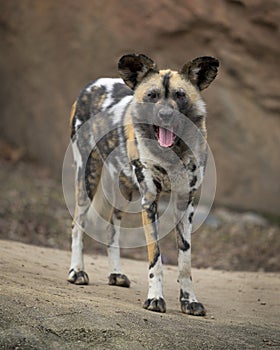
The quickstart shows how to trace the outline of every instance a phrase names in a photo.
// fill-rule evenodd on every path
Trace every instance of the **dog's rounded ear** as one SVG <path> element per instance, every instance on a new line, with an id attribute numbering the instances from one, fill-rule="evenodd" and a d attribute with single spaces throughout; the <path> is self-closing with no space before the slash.
<path id="1" fill-rule="evenodd" d="M 191 81 L 192 84 L 198 87 L 199 90 L 202 90 L 208 87 L 215 78 L 218 72 L 219 62 L 216 58 L 208 56 L 202 56 L 204 57 L 199 57 L 185 64 L 182 69 L 180 73 L 186 78 Z"/>
<path id="2" fill-rule="evenodd" d="M 124 56 L 119 60 L 118 67 L 119 75 L 130 88 L 133 89 L 137 86 L 148 73 L 153 72 L 158 72 L 157 66 L 150 58 L 143 54 L 129 54 Z"/>

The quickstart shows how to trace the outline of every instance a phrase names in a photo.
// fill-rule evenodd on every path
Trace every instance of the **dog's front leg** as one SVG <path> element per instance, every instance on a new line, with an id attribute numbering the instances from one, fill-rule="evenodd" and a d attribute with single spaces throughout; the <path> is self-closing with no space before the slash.
<path id="1" fill-rule="evenodd" d="M 166 307 L 165 302 L 163 297 L 162 286 L 163 273 L 162 268 L 162 261 L 158 241 L 157 203 L 158 199 L 158 189 L 154 183 L 151 175 L 148 170 L 143 167 L 139 161 L 134 163 L 134 169 L 139 184 L 139 188 L 142 199 L 141 201 L 142 209 L 142 219 L 148 251 L 149 271 L 148 277 L 149 285 L 148 297 L 143 306 L 146 309 L 159 312 L 166 312 Z"/>
<path id="2" fill-rule="evenodd" d="M 152 311 L 165 312 L 166 308 L 165 302 L 163 297 L 162 286 L 163 273 L 162 270 L 162 263 L 158 241 L 158 235 L 157 212 L 157 200 L 151 201 L 147 200 L 147 197 L 150 197 L 148 192 L 146 197 L 145 195 L 142 200 L 144 204 L 142 211 L 142 217 L 143 223 L 146 239 L 148 251 L 149 269 L 149 273 L 148 277 L 149 285 L 148 297 L 144 304 L 144 308 Z"/>
<path id="3" fill-rule="evenodd" d="M 183 198 L 186 196 L 178 196 L 175 206 L 175 216 L 176 224 L 175 228 L 178 248 L 178 263 L 180 290 L 180 303 L 182 312 L 198 316 L 205 316 L 206 311 L 203 305 L 197 299 L 194 292 L 191 273 L 191 243 L 192 221 L 194 212 L 192 195 L 188 195 L 189 198 Z"/>

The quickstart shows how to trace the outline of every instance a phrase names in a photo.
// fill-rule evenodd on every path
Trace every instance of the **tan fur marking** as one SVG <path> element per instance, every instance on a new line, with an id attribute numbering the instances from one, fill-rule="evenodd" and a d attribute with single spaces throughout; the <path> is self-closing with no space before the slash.
<path id="1" fill-rule="evenodd" d="M 191 103 L 196 103 L 198 100 L 200 96 L 197 90 L 196 89 L 190 82 L 183 78 L 182 77 L 178 72 L 172 71 L 172 74 L 170 78 L 170 85 L 171 89 L 181 89 L 185 90 Z"/>
<path id="2" fill-rule="evenodd" d="M 97 108 L 101 110 L 105 100 L 107 96 L 107 94 L 105 93 L 101 96 L 100 97 L 100 98 L 97 104 Z"/>
<path id="3" fill-rule="evenodd" d="M 77 99 L 73 104 L 71 109 L 69 122 L 70 126 L 71 127 L 72 127 L 73 119 L 75 115 L 77 103 Z"/>
<path id="4" fill-rule="evenodd" d="M 201 123 L 201 128 L 200 128 L 203 133 L 203 135 L 205 138 L 206 140 L 207 136 L 206 121 L 204 118 Z"/>
<path id="5" fill-rule="evenodd" d="M 152 88 L 157 88 L 163 91 L 163 86 L 162 81 L 163 77 L 168 73 L 170 73 L 170 89 L 181 89 L 185 90 L 187 94 L 189 99 L 192 103 L 196 103 L 200 97 L 199 93 L 193 85 L 187 80 L 183 78 L 179 72 L 167 69 L 168 70 L 160 70 L 158 74 L 149 75 L 146 77 L 135 91 L 135 97 L 137 101 L 142 101 L 147 91 Z"/>
<path id="6" fill-rule="evenodd" d="M 125 133 L 127 141 L 126 140 L 127 153 L 129 160 L 132 160 L 139 159 L 139 154 L 136 143 L 136 139 L 134 131 L 134 126 L 133 126 L 131 114 L 130 115 L 129 110 L 126 114 L 124 122 L 125 122 Z"/>
<path id="7" fill-rule="evenodd" d="M 110 149 L 113 149 L 115 147 L 116 141 L 115 139 L 111 140 L 110 138 L 108 141 L 108 145 Z"/>
<path id="8" fill-rule="evenodd" d="M 160 78 L 159 74 L 155 73 L 156 74 L 149 75 L 145 78 L 143 80 L 140 85 L 136 88 L 134 95 L 134 97 L 137 101 L 142 102 L 145 95 L 147 91 L 153 88 L 162 88 L 161 78 Z"/>
<path id="9" fill-rule="evenodd" d="M 146 211 L 144 209 L 142 212 L 142 219 L 144 227 L 145 234 L 147 245 L 148 253 L 148 257 L 149 263 L 153 262 L 154 261 L 154 257 L 156 253 L 157 249 L 157 243 L 153 236 L 154 229 L 152 223 L 151 219 L 148 216 Z"/>

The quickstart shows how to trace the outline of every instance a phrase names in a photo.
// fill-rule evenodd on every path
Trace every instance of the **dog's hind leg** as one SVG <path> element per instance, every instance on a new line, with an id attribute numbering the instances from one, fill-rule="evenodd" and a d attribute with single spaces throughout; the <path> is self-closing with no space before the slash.
<path id="1" fill-rule="evenodd" d="M 79 208 L 77 203 L 76 212 L 77 214 L 73 221 L 72 226 L 72 248 L 71 261 L 69 273 L 67 280 L 72 283 L 79 285 L 86 285 L 90 282 L 87 274 L 84 270 L 83 247 L 83 234 L 85 215 L 88 208 Z"/>
<path id="2" fill-rule="evenodd" d="M 109 263 L 111 271 L 109 278 L 109 285 L 114 285 L 124 287 L 130 287 L 130 282 L 127 276 L 122 273 L 121 265 L 120 260 L 120 249 L 119 245 L 120 233 L 120 226 L 122 217 L 122 213 L 120 210 L 114 209 L 111 219 L 111 223 L 109 232 L 107 252 L 108 252 Z"/>
<path id="3" fill-rule="evenodd" d="M 85 285 L 89 283 L 89 279 L 87 274 L 84 270 L 83 247 L 83 237 L 89 208 L 97 190 L 101 172 L 100 160 L 95 149 L 91 152 L 87 163 L 86 162 L 85 157 L 78 147 L 77 143 L 73 142 L 72 146 L 76 165 L 76 180 L 75 178 L 76 201 L 75 214 L 72 225 L 72 249 L 70 269 L 67 280 L 71 283 L 81 285 Z"/>

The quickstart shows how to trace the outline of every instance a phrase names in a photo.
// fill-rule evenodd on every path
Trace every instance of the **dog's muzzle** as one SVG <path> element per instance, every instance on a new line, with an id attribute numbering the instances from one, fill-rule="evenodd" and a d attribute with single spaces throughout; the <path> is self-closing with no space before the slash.
<path id="1" fill-rule="evenodd" d="M 170 107 L 164 106 L 159 109 L 158 114 L 159 125 L 155 126 L 155 129 L 156 137 L 161 147 L 172 147 L 175 141 L 176 137 L 174 133 L 173 124 L 174 126 L 174 109 Z"/>

